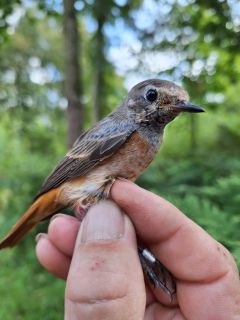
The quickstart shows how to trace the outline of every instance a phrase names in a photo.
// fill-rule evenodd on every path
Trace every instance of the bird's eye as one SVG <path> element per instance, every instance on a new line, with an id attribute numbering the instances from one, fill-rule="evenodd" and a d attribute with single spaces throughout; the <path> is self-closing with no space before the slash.
<path id="1" fill-rule="evenodd" d="M 157 91 L 154 89 L 149 89 L 146 94 L 146 99 L 150 102 L 154 102 L 157 98 Z"/>

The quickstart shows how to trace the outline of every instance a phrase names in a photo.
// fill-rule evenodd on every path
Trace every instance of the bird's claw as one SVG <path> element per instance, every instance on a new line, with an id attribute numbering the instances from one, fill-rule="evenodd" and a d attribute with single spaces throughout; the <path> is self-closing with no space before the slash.
<path id="1" fill-rule="evenodd" d="M 146 249 L 138 248 L 138 252 L 141 264 L 143 269 L 152 285 L 156 288 L 161 288 L 168 296 L 171 302 L 172 302 L 173 298 L 173 296 L 176 292 L 176 285 L 175 280 L 173 276 L 163 265 L 150 251 Z M 168 288 L 167 283 L 167 279 L 169 279 L 171 287 L 170 289 Z"/>

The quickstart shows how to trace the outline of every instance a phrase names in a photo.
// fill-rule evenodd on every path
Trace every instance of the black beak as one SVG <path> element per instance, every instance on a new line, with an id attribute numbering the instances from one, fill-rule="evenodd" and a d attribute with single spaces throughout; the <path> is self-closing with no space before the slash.
<path id="1" fill-rule="evenodd" d="M 174 104 L 174 108 L 176 111 L 185 112 L 193 112 L 191 113 L 205 112 L 205 110 L 201 107 L 195 105 L 189 102 L 181 101 L 179 102 L 175 105 Z"/>

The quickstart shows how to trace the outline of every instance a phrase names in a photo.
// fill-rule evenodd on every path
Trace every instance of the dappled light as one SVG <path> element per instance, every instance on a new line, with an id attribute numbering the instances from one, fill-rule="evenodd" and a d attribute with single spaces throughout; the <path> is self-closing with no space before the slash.
<path id="1" fill-rule="evenodd" d="M 207 112 L 199 115 L 183 114 L 166 128 L 163 144 L 155 160 L 137 181 L 139 185 L 168 199 L 230 250 L 240 267 L 240 194 L 240 104 L 239 100 L 240 82 L 240 6 L 238 1 L 181 1 L 139 0 L 75 1 L 75 29 L 78 45 L 65 41 L 70 39 L 64 14 L 67 10 L 65 1 L 8 0 L 0 4 L 0 234 L 1 238 L 26 210 L 49 173 L 64 155 L 77 136 L 113 110 L 126 96 L 128 90 L 138 82 L 150 78 L 166 79 L 182 86 L 189 92 L 191 102 L 204 108 Z M 24 238 L 17 248 L 0 251 L 0 319 L 10 320 L 59 319 L 63 317 L 63 305 L 64 283 L 45 272 L 36 261 L 34 236 L 38 233 L 47 230 L 48 223 L 44 222 Z"/>

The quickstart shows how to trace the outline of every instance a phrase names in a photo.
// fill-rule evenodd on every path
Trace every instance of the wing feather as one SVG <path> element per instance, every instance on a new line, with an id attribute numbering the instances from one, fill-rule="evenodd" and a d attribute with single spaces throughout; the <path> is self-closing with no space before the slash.
<path id="1" fill-rule="evenodd" d="M 77 177 L 85 175 L 100 162 L 114 154 L 126 141 L 132 134 L 135 130 L 134 126 L 123 118 L 122 121 L 117 121 L 114 123 L 112 118 L 107 117 L 97 124 L 90 130 L 82 134 L 76 141 L 72 148 L 45 181 L 40 191 L 37 195 L 35 199 L 52 189 L 58 187 L 65 182 Z"/>

